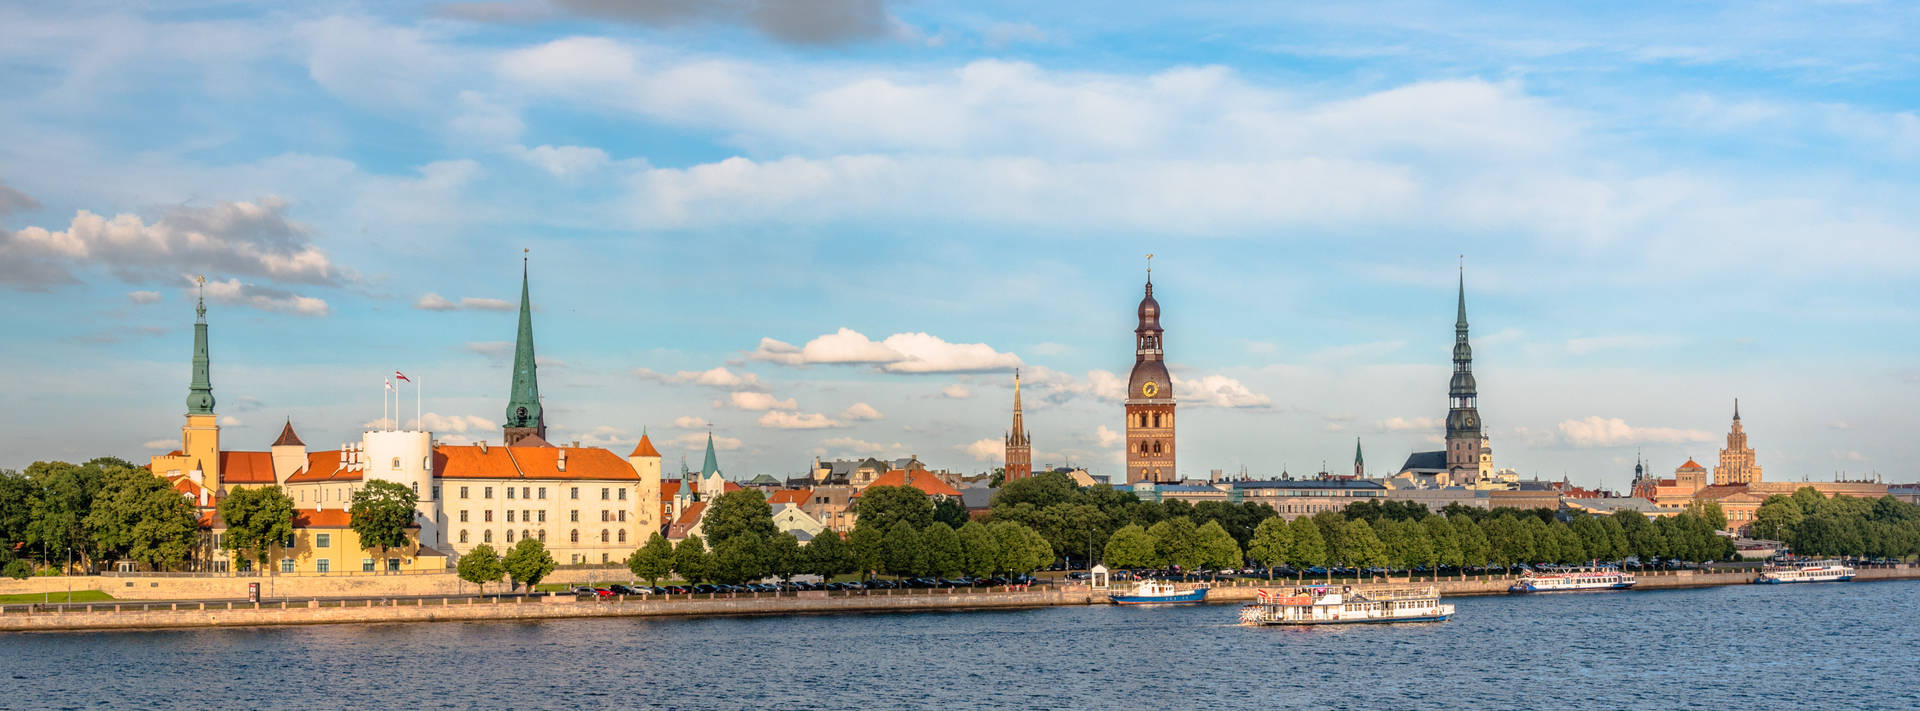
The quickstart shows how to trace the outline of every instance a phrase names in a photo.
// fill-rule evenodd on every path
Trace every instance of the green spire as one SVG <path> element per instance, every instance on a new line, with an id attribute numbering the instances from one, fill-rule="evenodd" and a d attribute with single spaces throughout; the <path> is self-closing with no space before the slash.
<path id="1" fill-rule="evenodd" d="M 1357 472 L 1363 468 L 1364 464 L 1360 439 L 1356 437 L 1356 450 L 1354 463 Z"/>
<path id="2" fill-rule="evenodd" d="M 206 311 L 204 303 L 204 277 L 197 277 L 201 291 L 196 307 L 196 321 L 194 329 L 194 347 L 192 365 L 192 379 L 190 385 L 190 393 L 186 402 L 189 414 L 210 415 L 214 413 L 215 400 L 213 396 L 210 378 L 210 360 L 208 344 L 208 327 L 205 316 Z"/>
<path id="3" fill-rule="evenodd" d="M 523 279 L 511 391 L 506 410 L 507 427 L 532 428 L 544 428 L 544 422 L 538 390 L 526 262 L 523 256 Z"/>
<path id="4" fill-rule="evenodd" d="M 1464 296 L 1464 270 L 1462 265 L 1460 275 L 1456 329 L 1463 330 L 1468 329 L 1468 324 Z"/>
<path id="5" fill-rule="evenodd" d="M 721 472 L 717 460 L 713 437 L 710 430 L 707 440 L 705 452 L 705 458 L 701 472 L 701 478 L 705 478 Z"/>

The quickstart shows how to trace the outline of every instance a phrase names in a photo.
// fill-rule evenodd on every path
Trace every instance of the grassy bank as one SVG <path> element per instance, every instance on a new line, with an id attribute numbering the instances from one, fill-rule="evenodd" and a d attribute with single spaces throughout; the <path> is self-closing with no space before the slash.
<path id="1" fill-rule="evenodd" d="M 59 591 L 48 593 L 29 593 L 0 595 L 0 604 L 26 604 L 47 602 L 64 603 L 69 601 L 68 593 L 64 591 Z M 71 602 L 79 603 L 105 602 L 115 600 L 112 596 L 102 591 L 90 590 L 76 590 L 71 593 Z"/>

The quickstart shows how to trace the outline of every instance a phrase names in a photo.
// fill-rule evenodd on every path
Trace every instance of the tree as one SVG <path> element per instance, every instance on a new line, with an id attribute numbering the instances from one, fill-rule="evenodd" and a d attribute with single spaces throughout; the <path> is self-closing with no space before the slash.
<path id="1" fill-rule="evenodd" d="M 956 529 L 966 523 L 970 518 L 969 514 L 961 502 L 952 498 L 943 498 L 934 503 L 933 520 L 937 523 L 945 523 L 951 529 Z"/>
<path id="2" fill-rule="evenodd" d="M 528 537 L 522 539 L 511 548 L 502 561 L 506 572 L 515 587 L 524 585 L 529 591 L 556 568 L 556 562 L 546 549 L 544 543 L 536 538 Z"/>
<path id="3" fill-rule="evenodd" d="M 692 534 L 683 539 L 674 549 L 674 571 L 686 582 L 692 584 L 700 583 L 710 578 L 711 561 L 704 542 L 698 534 Z"/>
<path id="4" fill-rule="evenodd" d="M 34 520 L 33 510 L 35 495 L 35 486 L 29 478 L 14 470 L 0 470 L 0 547 L 10 551 L 17 544 L 23 544 L 30 540 L 29 530 Z"/>
<path id="5" fill-rule="evenodd" d="M 1014 508 L 1025 519 L 1012 517 L 1005 520 L 1014 520 L 1036 530 L 1049 541 L 1053 549 L 1063 556 L 1077 556 L 1089 561 L 1092 553 L 1100 543 L 1110 525 L 1109 517 L 1095 505 L 1087 503 L 1057 503 L 1033 513 L 1026 503 Z"/>
<path id="6" fill-rule="evenodd" d="M 715 582 L 725 584 L 739 584 L 765 577 L 767 569 L 765 562 L 765 550 L 768 544 L 756 533 L 736 533 L 730 537 L 715 544 L 710 559 L 709 578 Z"/>
<path id="7" fill-rule="evenodd" d="M 59 556 L 52 552 L 70 548 L 84 565 L 95 558 L 93 541 L 84 519 L 90 514 L 94 499 L 101 489 L 106 476 L 104 466 L 118 461 L 103 458 L 78 466 L 63 462 L 36 462 L 27 468 L 26 475 L 32 484 L 31 519 L 27 528 L 27 542 L 48 551 L 49 564 Z"/>
<path id="8" fill-rule="evenodd" d="M 969 522 L 956 531 L 961 544 L 962 566 L 966 573 L 978 577 L 990 576 L 994 573 L 1000 556 L 997 544 L 987 525 L 977 522 Z"/>
<path id="9" fill-rule="evenodd" d="M 1363 520 L 1357 520 L 1348 523 L 1341 537 L 1341 542 L 1338 547 L 1347 561 L 1356 566 L 1368 568 L 1385 566 L 1389 563 L 1384 545 L 1374 532 L 1372 527 Z"/>
<path id="10" fill-rule="evenodd" d="M 292 535 L 293 502 L 278 485 L 258 488 L 249 487 L 232 489 L 218 505 L 218 512 L 228 527 L 223 542 L 224 547 L 233 552 L 236 558 L 257 560 L 262 569 L 266 569 L 274 546 L 284 544 Z"/>
<path id="11" fill-rule="evenodd" d="M 378 560 L 385 560 L 387 549 L 403 547 L 409 543 L 408 530 L 414 523 L 417 495 L 410 487 L 386 480 L 368 479 L 363 486 L 352 493 L 349 506 L 350 526 L 358 536 L 361 548 L 379 551 Z"/>
<path id="12" fill-rule="evenodd" d="M 1795 528 L 1804 520 L 1805 515 L 1796 502 L 1790 497 L 1775 495 L 1768 498 L 1756 511 L 1753 523 L 1750 528 L 1750 534 L 1756 538 L 1783 541 L 1791 537 Z"/>
<path id="13" fill-rule="evenodd" d="M 1156 567 L 1158 559 L 1154 549 L 1154 539 L 1146 530 L 1135 523 L 1121 528 L 1108 539 L 1103 555 L 1104 562 L 1114 568 L 1130 569 Z"/>
<path id="14" fill-rule="evenodd" d="M 870 486 L 861 491 L 854 509 L 857 519 L 856 528 L 869 527 L 883 534 L 891 529 L 895 522 L 905 521 L 916 530 L 922 529 L 932 522 L 934 507 L 925 492 L 911 486 Z"/>
<path id="15" fill-rule="evenodd" d="M 1242 551 L 1239 545 L 1217 520 L 1211 521 L 1198 528 L 1195 538 L 1195 546 L 1199 568 L 1222 570 L 1237 568 L 1243 563 Z"/>
<path id="16" fill-rule="evenodd" d="M 1517 519 L 1511 516 L 1502 516 L 1497 518 L 1483 520 L 1480 525 L 1490 548 L 1490 561 L 1506 569 L 1517 563 L 1522 563 L 1532 556 L 1533 545 L 1525 526 Z"/>
<path id="17" fill-rule="evenodd" d="M 32 576 L 33 572 L 33 567 L 31 563 L 24 559 L 15 559 L 8 562 L 0 574 L 13 579 L 22 580 Z"/>
<path id="18" fill-rule="evenodd" d="M 1463 558 L 1458 538 L 1451 523 L 1444 516 L 1429 516 L 1421 521 L 1420 525 L 1424 528 L 1432 551 L 1431 563 L 1435 569 L 1436 577 L 1441 566 L 1452 566 L 1459 567 L 1463 565 Z"/>
<path id="19" fill-rule="evenodd" d="M 809 571 L 827 580 L 837 576 L 853 572 L 859 568 L 854 553 L 838 532 L 829 529 L 823 531 L 811 540 L 805 548 L 807 566 Z"/>
<path id="20" fill-rule="evenodd" d="M 1450 514 L 1448 518 L 1449 523 L 1454 529 L 1456 545 L 1461 551 L 1460 563 L 1463 567 L 1462 575 L 1465 575 L 1464 567 L 1486 567 L 1493 561 L 1492 545 L 1478 520 L 1468 515 L 1461 515 L 1456 518 Z"/>
<path id="21" fill-rule="evenodd" d="M 1686 504 L 1685 512 L 1699 517 L 1710 526 L 1713 531 L 1727 530 L 1727 518 L 1721 505 L 1715 501 L 1695 499 Z"/>
<path id="22" fill-rule="evenodd" d="M 1016 523 L 1008 522 L 997 522 L 987 527 L 998 553 L 996 571 L 1012 574 L 1025 574 L 1045 565 L 1052 559 L 1052 548 L 1043 537 L 1031 529 Z"/>
<path id="23" fill-rule="evenodd" d="M 480 544 L 461 557 L 456 568 L 457 575 L 462 580 L 478 585 L 483 595 L 485 583 L 498 581 L 506 572 L 499 555 L 490 544 Z"/>
<path id="24" fill-rule="evenodd" d="M 991 506 L 995 520 L 1000 520 L 1003 510 L 1024 503 L 1030 504 L 1037 510 L 1054 504 L 1075 503 L 1081 492 L 1070 476 L 1063 473 L 1047 471 L 1025 478 L 1003 483 L 992 497 Z"/>
<path id="25" fill-rule="evenodd" d="M 1197 544 L 1197 528 L 1189 518 L 1179 517 L 1161 521 L 1148 529 L 1149 535 L 1153 538 L 1156 561 L 1160 567 L 1176 566 L 1184 570 L 1192 570 L 1201 566 L 1203 559 Z"/>
<path id="26" fill-rule="evenodd" d="M 1590 555 L 1580 535 L 1575 532 L 1571 526 L 1563 523 L 1557 523 L 1550 528 L 1557 556 L 1553 562 L 1564 564 L 1573 564 L 1598 557 Z"/>
<path id="27" fill-rule="evenodd" d="M 882 540 L 882 558 L 884 572 L 899 577 L 909 577 L 921 575 L 925 566 L 920 533 L 906 520 L 898 520 L 888 529 Z"/>
<path id="28" fill-rule="evenodd" d="M 807 567 L 806 553 L 796 537 L 790 533 L 782 533 L 776 535 L 768 542 L 764 552 L 765 556 L 765 567 L 767 574 L 789 582 L 793 576 L 805 571 Z"/>
<path id="29" fill-rule="evenodd" d="M 107 471 L 102 490 L 95 497 L 91 511 L 84 520 L 102 554 L 114 558 L 125 558 L 145 563 L 157 570 L 183 562 L 191 551 L 198 528 L 198 518 L 191 504 L 163 480 L 142 469 L 116 468 Z"/>
<path id="30" fill-rule="evenodd" d="M 1286 521 L 1276 516 L 1262 521 L 1256 526 L 1247 550 L 1248 557 L 1267 568 L 1268 579 L 1272 580 L 1272 569 L 1285 562 L 1292 545 L 1291 529 Z"/>
<path id="31" fill-rule="evenodd" d="M 1288 563 L 1303 573 L 1307 567 L 1327 565 L 1328 560 L 1328 551 L 1324 538 L 1317 525 L 1311 518 L 1302 517 L 1295 519 L 1289 524 L 1291 543 L 1287 556 Z"/>
<path id="32" fill-rule="evenodd" d="M 855 561 L 857 571 L 864 577 L 881 569 L 884 563 L 883 542 L 885 535 L 881 529 L 865 525 L 857 525 L 849 537 L 848 542 Z"/>
<path id="33" fill-rule="evenodd" d="M 956 531 L 945 522 L 937 520 L 922 533 L 921 540 L 924 551 L 924 570 L 933 575 L 945 578 L 955 577 L 961 574 L 964 565 L 961 541 Z"/>
<path id="34" fill-rule="evenodd" d="M 773 522 L 771 510 L 762 491 L 751 488 L 743 488 L 717 496 L 710 504 L 701 524 L 701 529 L 717 554 L 721 544 L 736 536 L 745 535 L 754 536 L 761 540 L 769 540 L 779 533 Z"/>
<path id="35" fill-rule="evenodd" d="M 1398 525 L 1401 544 L 1394 565 L 1408 571 L 1410 576 L 1415 568 L 1424 565 L 1435 564 L 1437 557 L 1434 539 L 1423 524 L 1425 520 L 1439 518 L 1430 516 L 1419 520 L 1407 519 Z M 1437 569 L 1431 572 L 1437 576 Z"/>
<path id="36" fill-rule="evenodd" d="M 627 567 L 636 577 L 648 580 L 649 586 L 657 586 L 660 579 L 668 576 L 673 569 L 675 552 L 672 544 L 660 533 L 655 531 L 644 545 L 634 551 L 626 560 Z"/>

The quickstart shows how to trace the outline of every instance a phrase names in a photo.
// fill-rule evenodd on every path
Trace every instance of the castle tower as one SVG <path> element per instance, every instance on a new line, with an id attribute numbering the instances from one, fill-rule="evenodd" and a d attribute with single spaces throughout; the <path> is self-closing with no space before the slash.
<path id="1" fill-rule="evenodd" d="M 182 432 L 182 454 L 191 464 L 191 477 L 210 491 L 221 493 L 220 450 L 220 434 L 210 376 L 210 357 L 204 293 L 204 277 L 197 277 L 202 292 L 197 300 L 190 390 L 186 401 L 187 411 Z"/>
<path id="2" fill-rule="evenodd" d="M 1480 451 L 1482 444 L 1482 427 L 1477 411 L 1477 385 L 1471 369 L 1472 359 L 1464 297 L 1464 272 L 1462 268 L 1460 280 L 1453 357 L 1454 366 L 1449 389 L 1450 410 L 1446 420 L 1446 465 L 1451 479 L 1457 483 L 1478 477 L 1480 470 Z"/>
<path id="3" fill-rule="evenodd" d="M 1012 481 L 1032 476 L 1031 449 L 1030 434 L 1024 427 L 1019 373 L 1016 368 L 1014 383 L 1014 399 L 1012 419 L 1012 428 L 1005 436 L 1005 456 L 1003 481 Z"/>
<path id="4" fill-rule="evenodd" d="M 1762 468 L 1757 464 L 1754 450 L 1748 446 L 1748 440 L 1742 424 L 1736 398 L 1731 428 L 1727 438 L 1727 447 L 1720 452 L 1720 461 L 1713 474 L 1713 483 L 1717 485 L 1726 484 L 1748 484 L 1762 482 Z"/>
<path id="5" fill-rule="evenodd" d="M 655 532 L 661 531 L 666 522 L 662 521 L 662 457 L 643 428 L 642 438 L 628 457 L 628 461 L 638 476 L 639 484 L 636 494 L 636 510 L 638 537 L 642 543 Z"/>
<path id="6" fill-rule="evenodd" d="M 288 478 L 307 466 L 307 447 L 292 429 L 289 417 L 279 436 L 270 447 L 270 452 L 276 483 L 282 485 L 286 483 Z"/>
<path id="7" fill-rule="evenodd" d="M 1175 454 L 1175 401 L 1170 375 L 1165 365 L 1159 305 L 1154 297 L 1149 268 L 1144 297 L 1137 308 L 1138 325 L 1136 329 L 1136 361 L 1130 376 L 1124 407 L 1125 414 L 1127 483 L 1178 481 Z"/>
<path id="8" fill-rule="evenodd" d="M 523 256 L 523 279 L 511 391 L 506 410 L 506 423 L 504 429 L 504 441 L 507 446 L 548 446 L 545 440 L 546 429 L 538 390 L 526 262 Z"/>

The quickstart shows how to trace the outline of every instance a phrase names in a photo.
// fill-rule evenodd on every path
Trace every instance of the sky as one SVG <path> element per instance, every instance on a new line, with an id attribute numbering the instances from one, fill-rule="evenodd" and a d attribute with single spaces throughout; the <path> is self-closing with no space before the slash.
<path id="1" fill-rule="evenodd" d="M 406 371 L 401 420 L 455 442 L 501 439 L 523 255 L 526 259 L 549 438 L 629 450 L 644 430 L 676 466 L 713 436 L 730 477 L 799 474 L 816 458 L 917 455 L 931 466 L 978 472 L 998 465 L 1018 366 L 1036 461 L 1120 476 L 1121 396 L 1149 252 L 1179 404 L 1182 475 L 1349 472 L 1356 440 L 1375 474 L 1440 444 L 1458 280 L 1464 275 L 1482 414 L 1499 468 L 1624 490 L 1638 455 L 1663 474 L 1691 457 L 1713 466 L 1736 400 L 1769 480 L 1877 476 L 1916 481 L 1920 310 L 1920 6 L 1892 2 L 1612 3 L 1545 9 L 1533 3 L 1027 3 L 510 0 L 333 4 L 73 2 L 0 4 L 0 362 L 7 377 L 0 468 L 113 454 L 135 460 L 176 447 L 190 372 L 195 275 L 205 275 L 215 392 L 228 449 L 264 449 L 288 419 L 311 447 L 334 447 L 381 423 L 383 377 Z"/>

